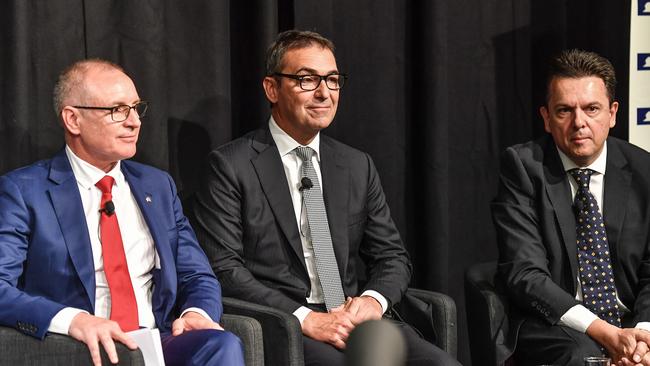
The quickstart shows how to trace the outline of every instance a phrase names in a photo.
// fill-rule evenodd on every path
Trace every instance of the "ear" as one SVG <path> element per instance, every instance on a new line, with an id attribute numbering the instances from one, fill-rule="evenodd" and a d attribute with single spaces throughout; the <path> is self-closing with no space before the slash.
<path id="1" fill-rule="evenodd" d="M 613 102 L 612 103 L 610 107 L 610 116 L 609 127 L 612 128 L 616 125 L 616 116 L 619 105 L 617 101 Z"/>
<path id="2" fill-rule="evenodd" d="M 542 117 L 544 121 L 544 126 L 545 130 L 547 133 L 551 133 L 550 124 L 550 116 L 548 110 L 546 106 L 541 106 L 539 110 Z"/>
<path id="3" fill-rule="evenodd" d="M 81 134 L 80 127 L 80 118 L 79 111 L 69 106 L 65 106 L 62 111 L 60 115 L 63 127 L 70 134 L 75 136 Z"/>
<path id="4" fill-rule="evenodd" d="M 278 101 L 278 89 L 279 87 L 278 80 L 270 76 L 266 76 L 263 80 L 263 86 L 267 99 L 273 104 Z"/>

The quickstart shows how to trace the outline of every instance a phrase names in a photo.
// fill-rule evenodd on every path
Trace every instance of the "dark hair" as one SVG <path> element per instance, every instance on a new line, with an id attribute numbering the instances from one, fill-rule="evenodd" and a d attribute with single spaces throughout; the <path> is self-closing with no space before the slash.
<path id="1" fill-rule="evenodd" d="M 118 71 L 124 72 L 122 67 L 109 61 L 95 58 L 96 59 L 87 59 L 78 61 L 69 66 L 62 71 L 59 76 L 53 90 L 53 105 L 55 113 L 59 116 L 61 111 L 65 106 L 66 99 L 70 96 L 71 93 L 85 90 L 84 82 L 86 74 L 91 68 L 96 67 L 119 70 Z"/>
<path id="2" fill-rule="evenodd" d="M 270 46 L 267 51 L 266 64 L 266 75 L 271 76 L 276 72 L 281 72 L 282 64 L 284 56 L 289 50 L 295 49 L 306 48 L 314 45 L 318 45 L 323 48 L 329 49 L 334 55 L 335 47 L 332 41 L 315 32 L 309 31 L 290 30 L 279 33 L 275 41 Z"/>
<path id="3" fill-rule="evenodd" d="M 605 85 L 610 104 L 614 101 L 615 97 L 616 79 L 615 72 L 613 67 L 609 60 L 593 52 L 576 49 L 572 49 L 563 51 L 550 62 L 547 78 L 547 84 L 546 103 L 548 104 L 550 97 L 550 84 L 554 78 L 580 78 L 593 76 L 602 79 Z"/>

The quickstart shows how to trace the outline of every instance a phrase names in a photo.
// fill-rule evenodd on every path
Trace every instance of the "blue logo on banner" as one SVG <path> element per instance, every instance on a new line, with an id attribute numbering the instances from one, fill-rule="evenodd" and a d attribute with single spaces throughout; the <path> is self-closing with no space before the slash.
<path id="1" fill-rule="evenodd" d="M 639 53 L 638 56 L 638 70 L 650 70 L 650 53 Z"/>
<path id="2" fill-rule="evenodd" d="M 638 15 L 646 15 L 650 16 L 650 0 L 638 0 Z"/>
<path id="3" fill-rule="evenodd" d="M 638 108 L 637 111 L 637 124 L 640 125 L 650 125 L 650 108 Z"/>

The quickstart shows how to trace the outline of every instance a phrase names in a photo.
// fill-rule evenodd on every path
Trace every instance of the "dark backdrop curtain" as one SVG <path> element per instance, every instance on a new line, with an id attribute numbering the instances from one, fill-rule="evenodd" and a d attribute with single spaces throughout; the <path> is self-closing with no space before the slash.
<path id="1" fill-rule="evenodd" d="M 613 135 L 627 138 L 627 95 L 629 15 L 630 5 L 628 1 L 552 0 L 455 0 L 406 1 L 396 0 L 249 0 L 245 1 L 103 0 L 11 0 L 0 2 L 0 174 L 51 155 L 63 146 L 63 137 L 51 107 L 51 91 L 58 71 L 75 60 L 88 57 L 102 57 L 120 63 L 133 78 L 142 98 L 151 102 L 150 113 L 145 119 L 136 159 L 171 171 L 185 200 L 195 192 L 203 159 L 208 150 L 267 122 L 268 108 L 261 87 L 265 49 L 278 31 L 295 28 L 315 30 L 335 40 L 339 68 L 351 76 L 342 94 L 338 116 L 326 133 L 370 153 L 379 170 L 392 212 L 415 264 L 413 286 L 446 292 L 456 300 L 459 312 L 459 358 L 463 364 L 470 364 L 462 285 L 464 270 L 471 264 L 496 258 L 496 248 L 488 205 L 496 190 L 499 154 L 506 146 L 541 135 L 544 129 L 537 111 L 544 95 L 543 66 L 550 55 L 568 46 L 594 50 L 611 59 L 619 75 L 618 99 L 623 103 Z"/>

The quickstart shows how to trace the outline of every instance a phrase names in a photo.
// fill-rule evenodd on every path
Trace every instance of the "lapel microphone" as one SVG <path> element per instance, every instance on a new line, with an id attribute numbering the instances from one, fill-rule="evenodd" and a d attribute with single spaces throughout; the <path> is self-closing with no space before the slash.
<path id="1" fill-rule="evenodd" d="M 113 202 L 111 201 L 113 200 L 110 200 L 105 203 L 104 208 L 99 210 L 100 213 L 104 212 L 109 216 L 111 216 L 115 211 L 115 207 Z"/>
<path id="2" fill-rule="evenodd" d="M 301 192 L 306 189 L 311 189 L 313 186 L 313 184 L 311 180 L 307 177 L 303 177 L 300 182 L 301 184 L 299 188 L 299 192 L 300 190 Z"/>

